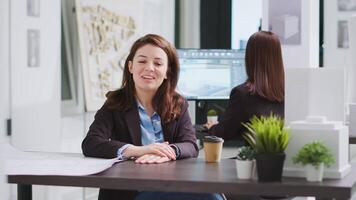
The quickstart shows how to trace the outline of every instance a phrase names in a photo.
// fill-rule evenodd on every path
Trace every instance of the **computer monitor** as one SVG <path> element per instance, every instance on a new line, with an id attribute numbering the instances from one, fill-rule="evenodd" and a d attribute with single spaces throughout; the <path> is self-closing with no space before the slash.
<path id="1" fill-rule="evenodd" d="M 232 88 L 246 81 L 247 77 L 244 63 L 245 53 L 244 51 L 232 49 L 225 50 L 219 49 L 178 49 L 179 60 L 180 64 L 180 74 L 178 84 L 178 91 L 188 99 L 228 99 Z"/>

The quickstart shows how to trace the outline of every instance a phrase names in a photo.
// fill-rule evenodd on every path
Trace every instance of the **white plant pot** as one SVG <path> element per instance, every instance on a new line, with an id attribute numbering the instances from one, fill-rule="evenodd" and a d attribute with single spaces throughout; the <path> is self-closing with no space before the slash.
<path id="1" fill-rule="evenodd" d="M 307 181 L 312 182 L 321 182 L 323 178 L 324 166 L 323 162 L 322 164 L 320 164 L 318 168 L 316 168 L 310 164 L 306 165 L 306 177 Z"/>
<path id="2" fill-rule="evenodd" d="M 218 122 L 218 116 L 207 116 L 207 122 L 209 122 L 215 124 Z"/>
<path id="3" fill-rule="evenodd" d="M 253 161 L 247 160 L 240 160 L 236 159 L 237 179 L 251 179 L 253 176 L 254 167 L 255 163 L 253 159 Z"/>

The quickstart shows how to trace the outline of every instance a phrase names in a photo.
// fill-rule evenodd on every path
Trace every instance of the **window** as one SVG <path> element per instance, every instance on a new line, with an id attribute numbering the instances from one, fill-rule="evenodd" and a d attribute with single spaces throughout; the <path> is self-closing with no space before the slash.
<path id="1" fill-rule="evenodd" d="M 232 49 L 245 49 L 248 39 L 251 35 L 259 30 L 261 26 L 262 12 L 262 0 L 232 0 L 232 26 L 231 31 L 232 29 L 231 37 L 232 37 L 231 41 L 232 43 L 231 45 Z"/>

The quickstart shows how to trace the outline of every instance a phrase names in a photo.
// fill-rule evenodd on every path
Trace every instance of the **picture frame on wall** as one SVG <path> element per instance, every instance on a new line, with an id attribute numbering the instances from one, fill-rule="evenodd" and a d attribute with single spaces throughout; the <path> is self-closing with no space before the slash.
<path id="1" fill-rule="evenodd" d="M 337 2 L 338 10 L 341 11 L 356 11 L 356 0 L 338 0 Z"/>
<path id="2" fill-rule="evenodd" d="M 284 0 L 271 0 L 269 6 L 269 14 L 268 18 L 269 30 L 277 34 L 282 44 L 287 45 L 301 45 L 301 17 L 302 9 L 301 11 L 302 4 L 301 0 L 286 1 Z"/>
<path id="3" fill-rule="evenodd" d="M 35 17 L 39 17 L 40 15 L 40 0 L 27 0 L 27 16 Z"/>
<path id="4" fill-rule="evenodd" d="M 348 21 L 346 20 L 339 20 L 338 23 L 337 28 L 338 26 L 337 40 L 337 44 L 338 48 L 349 48 L 349 36 L 348 25 Z"/>
<path id="5" fill-rule="evenodd" d="M 40 67 L 40 30 L 36 29 L 28 29 L 27 32 L 27 63 L 28 67 Z"/>

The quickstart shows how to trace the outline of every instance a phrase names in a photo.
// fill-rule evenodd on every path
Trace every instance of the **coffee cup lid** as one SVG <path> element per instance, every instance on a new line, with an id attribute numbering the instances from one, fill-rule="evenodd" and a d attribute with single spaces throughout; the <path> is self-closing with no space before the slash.
<path id="1" fill-rule="evenodd" d="M 216 143 L 225 141 L 221 138 L 216 136 L 205 136 L 203 140 L 205 142 L 215 142 Z"/>

